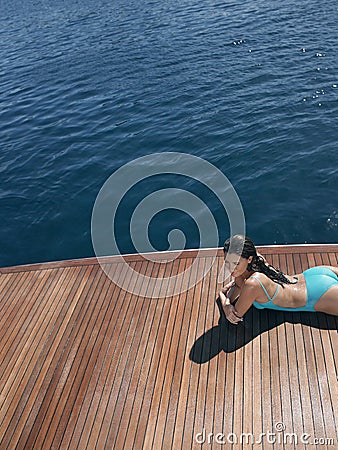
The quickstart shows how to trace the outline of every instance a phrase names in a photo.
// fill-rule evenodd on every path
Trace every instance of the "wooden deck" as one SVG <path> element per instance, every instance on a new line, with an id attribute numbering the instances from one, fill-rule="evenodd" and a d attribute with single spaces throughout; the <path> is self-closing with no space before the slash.
<path id="1" fill-rule="evenodd" d="M 338 448 L 337 335 L 338 318 L 318 313 L 287 313 L 252 309 L 247 313 L 244 323 L 236 327 L 226 321 L 215 299 L 220 288 L 216 280 L 222 263 L 222 255 L 220 250 L 216 262 L 208 274 L 190 290 L 174 297 L 158 298 L 138 297 L 122 290 L 108 279 L 95 259 L 77 260 L 0 269 L 0 328 L 1 332 L 0 449 L 147 449 L 242 448 L 287 449 Z M 273 264 L 289 274 L 298 273 L 311 266 L 324 264 L 337 265 L 338 245 L 260 247 L 260 252 Z M 137 270 L 157 275 L 159 285 L 163 276 L 183 270 L 197 256 L 195 251 L 185 251 L 177 260 L 163 264 L 167 254 L 160 254 L 160 263 L 151 263 L 136 255 L 128 257 L 129 263 Z M 207 250 L 198 258 L 198 270 L 202 270 L 209 257 Z M 111 271 L 121 271 L 120 263 L 107 259 Z M 300 442 L 304 433 L 309 434 L 308 441 L 308 446 Z M 320 439 L 322 445 L 313 445 L 315 438 Z"/>

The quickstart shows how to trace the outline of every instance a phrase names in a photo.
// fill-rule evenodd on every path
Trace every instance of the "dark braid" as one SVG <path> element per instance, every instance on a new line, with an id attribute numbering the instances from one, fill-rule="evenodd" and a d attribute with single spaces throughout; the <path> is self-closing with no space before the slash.
<path id="1" fill-rule="evenodd" d="M 252 261 L 248 265 L 247 270 L 259 272 L 264 274 L 273 281 L 283 286 L 283 284 L 295 284 L 299 280 L 293 281 L 289 281 L 286 277 L 282 272 L 271 265 L 266 263 L 262 257 L 257 255 L 257 252 L 253 242 L 250 238 L 240 235 L 236 235 L 226 241 L 224 245 L 224 254 L 230 252 L 247 259 L 251 256 L 253 257 Z"/>
<path id="2" fill-rule="evenodd" d="M 261 256 L 255 256 L 252 261 L 252 262 L 248 264 L 248 271 L 254 271 L 259 272 L 264 274 L 273 281 L 278 283 L 282 285 L 285 284 L 293 284 L 297 282 L 297 281 L 292 282 L 286 278 L 284 274 L 273 266 L 265 262 Z"/>

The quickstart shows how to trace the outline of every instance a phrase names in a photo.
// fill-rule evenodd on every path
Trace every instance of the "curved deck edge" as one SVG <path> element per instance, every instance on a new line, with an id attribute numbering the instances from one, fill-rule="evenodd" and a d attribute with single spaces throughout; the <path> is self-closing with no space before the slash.
<path id="1" fill-rule="evenodd" d="M 150 259 L 153 261 L 160 261 L 165 262 L 166 259 L 171 260 L 181 258 L 193 258 L 198 256 L 209 257 L 222 255 L 222 248 L 208 248 L 204 249 L 189 249 L 181 251 L 168 251 L 138 254 L 139 253 L 113 256 L 83 258 L 37 263 L 4 267 L 0 268 L 0 274 L 5 274 L 17 272 L 36 271 L 70 267 L 86 266 L 90 265 L 118 263 L 122 261 L 131 262 L 135 262 Z M 338 244 L 292 244 L 288 245 L 278 245 L 256 246 L 259 251 L 268 255 L 278 254 L 303 253 L 318 253 L 325 252 L 334 253 L 338 252 Z"/>

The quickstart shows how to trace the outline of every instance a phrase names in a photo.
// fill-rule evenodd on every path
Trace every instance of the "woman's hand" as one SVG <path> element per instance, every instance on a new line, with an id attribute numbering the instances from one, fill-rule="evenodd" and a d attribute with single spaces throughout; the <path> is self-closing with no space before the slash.
<path id="1" fill-rule="evenodd" d="M 219 294 L 219 295 L 222 300 L 222 296 L 224 298 L 228 297 L 228 294 L 231 288 L 235 286 L 235 281 L 232 281 L 223 287 Z"/>
<path id="2" fill-rule="evenodd" d="M 234 305 L 231 304 L 230 300 L 227 296 L 227 295 L 229 291 L 235 284 L 236 283 L 232 282 L 226 285 L 219 293 L 219 297 L 226 317 L 228 321 L 234 324 L 238 324 L 240 321 L 244 321 L 242 317 L 238 315 L 234 306 Z"/>
<path id="3" fill-rule="evenodd" d="M 226 293 L 225 295 L 222 289 L 219 293 L 219 297 L 221 301 L 223 308 L 227 305 L 230 304 L 230 300 L 227 296 L 226 298 Z"/>
<path id="4" fill-rule="evenodd" d="M 243 316 L 250 308 L 257 297 L 257 285 L 252 283 L 250 279 L 246 280 L 243 279 L 243 285 L 239 287 L 240 281 L 237 277 L 234 284 L 234 282 L 229 283 L 223 288 L 219 294 L 219 297 L 226 317 L 231 323 L 236 324 L 243 320 Z M 229 291 L 235 285 L 234 292 Z M 233 305 L 236 301 L 236 307 Z"/>
<path id="5" fill-rule="evenodd" d="M 231 304 L 227 304 L 226 306 L 225 304 L 224 310 L 227 320 L 233 324 L 237 324 L 236 325 L 240 322 L 243 321 L 243 318 L 237 314 L 235 307 Z"/>

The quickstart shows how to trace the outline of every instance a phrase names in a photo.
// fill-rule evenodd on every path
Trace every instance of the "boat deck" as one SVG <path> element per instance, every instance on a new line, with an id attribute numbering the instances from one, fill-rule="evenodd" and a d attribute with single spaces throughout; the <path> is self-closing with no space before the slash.
<path id="1" fill-rule="evenodd" d="M 337 317 L 318 313 L 290 313 L 251 309 L 246 315 L 243 325 L 235 326 L 227 322 L 216 299 L 221 286 L 216 281 L 223 262 L 221 249 L 208 275 L 188 290 L 178 295 L 161 298 L 140 297 L 122 290 L 106 276 L 96 259 L 66 261 L 0 269 L 0 328 L 1 332 L 0 443 L 0 449 L 126 449 L 275 448 L 337 448 L 338 414 L 337 390 L 338 360 Z M 337 265 L 338 245 L 260 246 L 259 251 L 274 265 L 289 274 L 298 273 L 314 265 Z M 161 253 L 159 262 L 149 262 L 140 255 L 127 256 L 128 262 L 135 270 L 155 275 L 160 288 L 163 277 L 183 270 L 197 255 L 197 251 L 184 251 L 177 260 L 165 262 L 168 254 Z M 207 264 L 210 257 L 207 250 L 198 256 L 198 273 Z M 106 263 L 111 271 L 121 271 L 120 262 L 108 258 Z"/>

